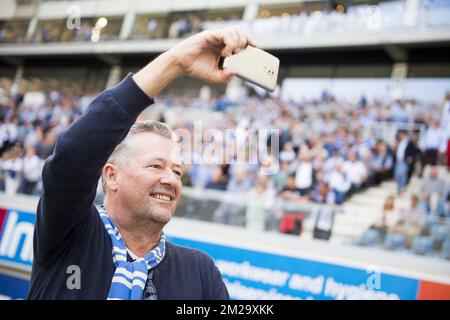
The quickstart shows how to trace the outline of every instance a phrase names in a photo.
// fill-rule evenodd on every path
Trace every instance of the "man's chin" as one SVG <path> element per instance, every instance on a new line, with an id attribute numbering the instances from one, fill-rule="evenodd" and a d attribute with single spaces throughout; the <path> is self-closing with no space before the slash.
<path id="1" fill-rule="evenodd" d="M 146 218 L 152 221 L 153 223 L 158 224 L 163 226 L 167 224 L 170 220 L 172 217 L 172 212 L 164 211 L 166 212 L 153 212 L 155 211 L 148 213 L 146 216 Z"/>

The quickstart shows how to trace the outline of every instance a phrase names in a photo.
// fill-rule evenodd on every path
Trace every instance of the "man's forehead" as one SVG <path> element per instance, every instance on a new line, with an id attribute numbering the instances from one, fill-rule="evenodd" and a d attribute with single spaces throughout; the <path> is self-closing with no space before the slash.
<path id="1" fill-rule="evenodd" d="M 143 133 L 139 133 L 132 136 L 129 141 L 130 146 L 134 149 L 134 153 L 140 156 L 144 157 L 148 159 L 158 159 L 172 162 L 175 164 L 180 164 L 181 158 L 180 148 L 179 144 L 169 139 L 153 133 L 149 132 L 145 132 Z"/>

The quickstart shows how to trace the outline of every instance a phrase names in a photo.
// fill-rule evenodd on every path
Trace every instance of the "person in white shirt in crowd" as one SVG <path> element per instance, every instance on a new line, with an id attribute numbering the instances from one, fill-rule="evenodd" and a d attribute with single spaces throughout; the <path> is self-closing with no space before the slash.
<path id="1" fill-rule="evenodd" d="M 299 152 L 299 164 L 296 170 L 295 179 L 297 188 L 300 196 L 306 196 L 310 194 L 313 183 L 313 166 L 309 152 L 309 150 L 305 148 L 305 149 L 301 148 Z"/>
<path id="2" fill-rule="evenodd" d="M 12 150 L 5 152 L 3 160 L 2 169 L 4 173 L 5 181 L 5 193 L 10 196 L 16 194 L 18 190 L 20 184 L 21 178 L 22 165 L 23 165 L 22 161 L 20 157 L 20 148 L 13 148 Z"/>
<path id="3" fill-rule="evenodd" d="M 421 149 L 424 153 L 423 162 L 423 168 L 427 165 L 436 165 L 438 160 L 438 155 L 439 151 L 444 143 L 445 138 L 444 133 L 440 126 L 437 120 L 434 119 L 430 121 L 429 126 L 426 131 L 421 142 Z"/>
<path id="4" fill-rule="evenodd" d="M 344 162 L 343 167 L 343 171 L 351 184 L 351 192 L 356 192 L 360 190 L 365 182 L 367 181 L 368 177 L 368 172 L 366 167 L 362 161 L 358 160 L 356 153 L 352 151 L 348 151 L 348 160 Z"/>
<path id="5" fill-rule="evenodd" d="M 12 120 L 11 117 L 5 117 L 4 122 L 0 124 L 0 143 L 5 144 L 7 144 L 11 146 L 16 142 L 18 133 L 18 130 L 16 121 Z"/>
<path id="6" fill-rule="evenodd" d="M 324 164 L 323 169 L 326 175 L 327 175 L 332 172 L 335 168 L 337 164 L 341 164 L 341 166 L 344 162 L 344 160 L 340 153 L 339 149 L 334 149 L 332 152 L 331 156 L 326 159 Z"/>
<path id="7" fill-rule="evenodd" d="M 279 163 L 278 158 L 271 154 L 268 154 L 261 159 L 259 169 L 259 174 L 266 176 L 272 176 L 278 172 L 280 168 L 279 167 Z"/>
<path id="8" fill-rule="evenodd" d="M 294 160 L 296 156 L 296 154 L 294 150 L 293 149 L 293 144 L 290 142 L 287 143 L 286 142 L 279 156 L 281 162 L 290 162 Z"/>
<path id="9" fill-rule="evenodd" d="M 329 186 L 334 193 L 335 197 L 336 204 L 342 204 L 348 191 L 350 190 L 351 184 L 344 173 L 342 169 L 342 164 L 337 162 L 335 167 L 330 173 L 327 180 Z"/>
<path id="10" fill-rule="evenodd" d="M 384 238 L 388 231 L 392 231 L 395 226 L 400 222 L 401 218 L 400 211 L 396 208 L 395 201 L 395 197 L 391 195 L 386 197 L 385 202 L 382 209 L 382 214 L 380 218 L 376 220 L 374 224 L 369 229 L 374 229 L 380 231 L 383 242 Z"/>
<path id="11" fill-rule="evenodd" d="M 26 153 L 22 160 L 23 162 L 22 180 L 18 192 L 29 195 L 35 194 L 34 193 L 37 185 L 41 176 L 43 165 L 43 161 L 36 155 L 36 150 L 32 145 L 26 148 Z"/>

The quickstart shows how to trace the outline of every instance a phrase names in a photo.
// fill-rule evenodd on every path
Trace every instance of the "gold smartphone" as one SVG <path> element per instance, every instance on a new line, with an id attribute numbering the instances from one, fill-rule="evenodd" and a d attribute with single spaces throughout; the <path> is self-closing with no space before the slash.
<path id="1" fill-rule="evenodd" d="M 237 76 L 242 79 L 261 87 L 273 93 L 276 87 L 279 68 L 279 59 L 266 51 L 248 45 L 247 47 L 238 53 L 220 60 L 219 67 L 225 69 L 231 69 L 235 71 Z"/>

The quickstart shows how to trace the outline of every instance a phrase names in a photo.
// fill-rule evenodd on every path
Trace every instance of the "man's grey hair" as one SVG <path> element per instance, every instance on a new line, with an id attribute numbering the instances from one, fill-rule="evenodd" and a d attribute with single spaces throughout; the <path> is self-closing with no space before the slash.
<path id="1" fill-rule="evenodd" d="M 148 120 L 144 121 L 136 122 L 130 129 L 127 135 L 116 147 L 108 159 L 106 163 L 114 164 L 115 165 L 120 166 L 124 165 L 129 156 L 131 149 L 128 143 L 131 137 L 137 134 L 146 132 L 153 133 L 177 143 L 178 139 L 176 135 L 169 126 L 161 122 L 153 120 Z M 101 179 L 103 191 L 106 195 L 107 188 L 106 187 L 106 181 L 103 175 L 103 170 L 102 172 Z"/>

